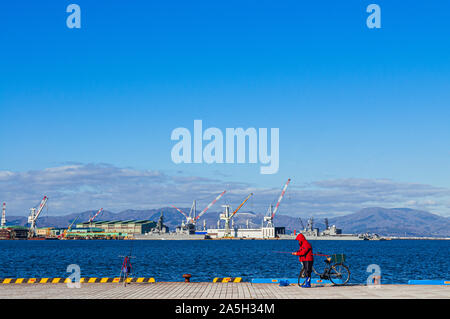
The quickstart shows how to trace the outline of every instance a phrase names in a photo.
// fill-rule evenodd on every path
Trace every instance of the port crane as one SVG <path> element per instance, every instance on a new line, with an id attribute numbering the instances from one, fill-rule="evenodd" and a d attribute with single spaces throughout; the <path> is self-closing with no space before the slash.
<path id="1" fill-rule="evenodd" d="M 230 222 L 235 215 L 253 194 L 254 193 L 250 193 L 242 203 L 231 213 L 230 212 L 231 210 L 231 206 L 227 204 L 228 205 L 222 205 L 225 209 L 223 213 L 219 215 L 219 223 L 221 219 L 225 221 L 225 232 L 224 236 L 227 237 L 232 237 L 231 234 Z"/>
<path id="2" fill-rule="evenodd" d="M 1 226 L 3 229 L 6 225 L 6 203 L 3 203 L 2 210 L 1 225 Z"/>
<path id="3" fill-rule="evenodd" d="M 186 219 L 186 224 L 193 224 L 194 222 L 196 207 L 196 201 L 194 200 L 190 210 L 189 215 L 184 212 L 180 209 L 174 206 L 175 205 L 170 205 L 183 215 Z M 184 225 L 184 222 L 183 223 Z"/>
<path id="4" fill-rule="evenodd" d="M 31 208 L 30 210 L 30 214 L 28 218 L 28 223 L 30 224 L 29 233 L 29 237 L 36 237 L 36 221 L 46 204 L 47 204 L 48 198 L 47 196 L 44 196 L 37 210 L 35 209 L 37 208 Z"/>
<path id="5" fill-rule="evenodd" d="M 194 218 L 194 223 L 196 223 L 203 215 L 208 209 L 214 205 L 216 201 L 220 199 L 225 193 L 227 191 L 224 191 L 216 197 L 211 203 Z"/>
<path id="6" fill-rule="evenodd" d="M 273 209 L 273 205 L 270 205 L 266 216 L 263 218 L 264 222 L 266 222 L 266 227 L 274 227 L 273 222 L 274 217 L 276 213 L 278 210 L 280 203 L 284 196 L 287 188 L 291 180 L 292 179 L 288 179 L 288 180 L 284 186 L 276 204 L 275 209 Z"/>
<path id="7" fill-rule="evenodd" d="M 61 237 L 64 238 L 66 238 L 67 234 L 71 231 L 73 225 L 78 219 L 81 215 L 78 215 L 71 223 L 67 229 L 65 230 L 64 231 Z"/>
<path id="8" fill-rule="evenodd" d="M 103 208 L 101 208 L 101 209 L 97 211 L 97 213 L 92 216 L 89 220 L 89 223 L 91 223 L 103 210 Z"/>
<path id="9" fill-rule="evenodd" d="M 196 214 L 196 201 L 194 200 L 190 210 L 189 215 L 184 212 L 180 209 L 172 205 L 171 206 L 181 213 L 186 219 L 186 223 L 183 222 L 182 226 L 184 227 L 188 225 L 192 225 L 195 230 L 195 226 L 198 220 L 205 214 L 207 210 L 215 204 L 226 192 L 227 191 L 224 191 L 220 194 L 207 206 L 197 215 Z"/>

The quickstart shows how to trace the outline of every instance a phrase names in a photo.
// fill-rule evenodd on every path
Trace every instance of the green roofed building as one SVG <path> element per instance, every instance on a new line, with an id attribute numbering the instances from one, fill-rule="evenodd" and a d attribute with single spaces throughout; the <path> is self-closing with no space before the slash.
<path id="1" fill-rule="evenodd" d="M 148 220 L 127 220 L 125 221 L 101 221 L 85 222 L 76 224 L 76 227 L 71 230 L 76 232 L 76 229 L 102 229 L 106 233 L 125 233 L 130 235 L 144 234 L 149 232 L 156 227 L 156 222 Z"/>

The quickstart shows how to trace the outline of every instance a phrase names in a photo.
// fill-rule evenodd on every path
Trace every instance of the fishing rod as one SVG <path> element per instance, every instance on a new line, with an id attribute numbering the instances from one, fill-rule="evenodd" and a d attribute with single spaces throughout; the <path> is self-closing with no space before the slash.
<path id="1" fill-rule="evenodd" d="M 275 253 L 290 254 L 292 255 L 292 252 L 275 251 L 273 251 L 271 252 Z M 319 253 L 315 254 L 312 255 L 316 256 L 321 256 L 328 257 L 331 255 L 321 254 L 323 253 Z"/>
<path id="2" fill-rule="evenodd" d="M 278 253 L 287 254 L 291 254 L 292 256 L 292 252 L 288 252 L 278 251 L 273 251 L 271 252 Z"/>

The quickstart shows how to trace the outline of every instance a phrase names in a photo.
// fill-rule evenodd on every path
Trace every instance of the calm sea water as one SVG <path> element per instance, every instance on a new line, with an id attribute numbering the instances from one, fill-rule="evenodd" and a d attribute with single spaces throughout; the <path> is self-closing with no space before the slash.
<path id="1" fill-rule="evenodd" d="M 215 277 L 243 277 L 244 281 L 253 278 L 288 277 L 297 277 L 300 268 L 297 257 L 286 254 L 275 253 L 274 251 L 295 251 L 299 247 L 295 240 L 267 240 L 197 241 L 0 241 L 0 278 L 43 277 L 68 277 L 66 270 L 69 264 L 78 264 L 81 269 L 81 275 L 87 277 L 115 277 L 119 275 L 122 260 L 119 256 L 131 253 L 134 257 L 132 263 L 135 276 L 153 277 L 158 281 L 183 281 L 182 274 L 187 273 L 193 274 L 192 281 L 211 281 Z M 351 283 L 365 283 L 369 274 L 366 270 L 369 264 L 378 264 L 382 270 L 382 283 L 406 283 L 410 279 L 450 279 L 450 241 L 414 240 L 394 240 L 390 241 L 311 241 L 314 252 L 333 253 L 346 253 L 347 263 L 351 268 Z M 316 257 L 315 268 L 322 268 L 324 264 L 322 257 Z"/>

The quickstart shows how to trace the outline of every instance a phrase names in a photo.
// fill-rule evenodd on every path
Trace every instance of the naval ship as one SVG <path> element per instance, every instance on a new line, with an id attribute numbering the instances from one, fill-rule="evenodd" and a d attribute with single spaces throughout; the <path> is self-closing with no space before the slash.
<path id="1" fill-rule="evenodd" d="M 344 234 L 341 229 L 337 228 L 336 225 L 329 225 L 327 217 L 325 220 L 325 230 L 321 231 L 316 227 L 314 227 L 314 221 L 313 217 L 308 219 L 307 226 L 305 227 L 300 217 L 299 221 L 304 229 L 299 232 L 304 235 L 307 240 L 386 240 L 386 238 L 382 237 L 377 234 L 368 233 L 360 234 Z M 292 237 L 296 237 L 295 233 Z"/>

